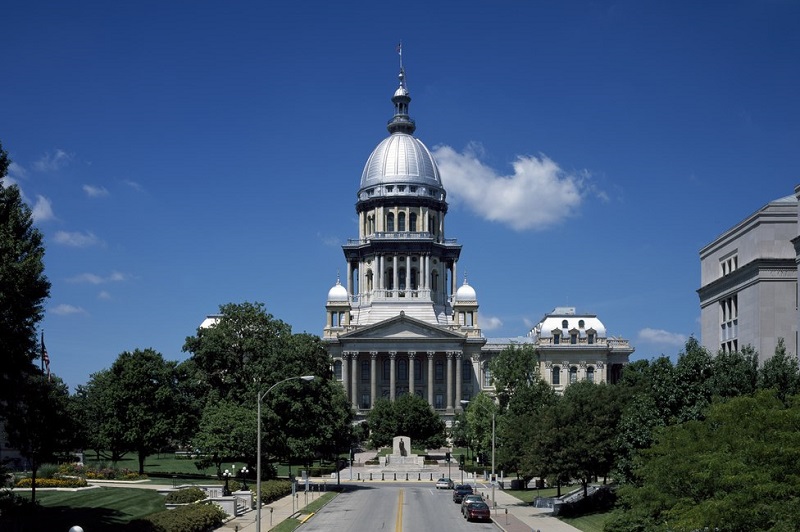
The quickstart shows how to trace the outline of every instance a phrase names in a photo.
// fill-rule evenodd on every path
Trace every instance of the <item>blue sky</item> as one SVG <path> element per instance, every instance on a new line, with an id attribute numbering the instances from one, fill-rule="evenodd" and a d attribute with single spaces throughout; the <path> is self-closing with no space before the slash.
<path id="1" fill-rule="evenodd" d="M 50 2 L 13 0 L 4 6 L 0 47 L 4 80 L 0 87 L 0 139 L 14 161 L 8 181 L 19 184 L 46 239 L 46 273 L 53 285 L 43 326 L 53 369 L 74 388 L 127 350 L 152 347 L 174 361 L 188 356 L 180 350 L 206 315 L 228 302 L 259 301 L 297 332 L 322 333 L 326 293 L 345 266 L 340 245 L 357 234 L 355 203 L 361 172 L 369 153 L 387 134 L 398 70 L 397 42 L 401 39 L 416 134 L 437 155 L 450 206 L 445 231 L 464 246 L 457 271 L 477 290 L 485 336 L 523 336 L 548 310 L 567 305 L 599 316 L 611 335 L 628 338 L 636 348 L 635 359 L 678 354 L 689 334 L 699 335 L 699 248 L 769 201 L 792 193 L 797 183 L 800 133 L 800 1 L 691 1 L 551 2 L 514 1 L 402 2 Z"/>

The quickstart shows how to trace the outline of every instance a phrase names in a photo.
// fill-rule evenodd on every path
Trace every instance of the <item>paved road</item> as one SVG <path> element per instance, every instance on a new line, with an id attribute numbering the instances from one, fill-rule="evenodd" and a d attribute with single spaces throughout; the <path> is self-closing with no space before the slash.
<path id="1" fill-rule="evenodd" d="M 448 490 L 435 490 L 431 484 L 386 483 L 354 485 L 352 490 L 341 494 L 301 527 L 304 532 L 326 532 L 332 530 L 354 532 L 373 532 L 377 531 L 400 532 L 414 532 L 422 530 L 475 531 L 492 531 L 497 529 L 490 523 L 469 523 L 461 516 L 460 505 L 452 502 L 452 492 Z"/>

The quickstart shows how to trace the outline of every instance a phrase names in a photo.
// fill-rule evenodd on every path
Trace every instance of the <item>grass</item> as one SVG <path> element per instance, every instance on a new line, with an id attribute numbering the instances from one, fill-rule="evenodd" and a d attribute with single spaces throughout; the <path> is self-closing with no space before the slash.
<path id="1" fill-rule="evenodd" d="M 307 516 L 309 514 L 317 512 L 331 500 L 339 494 L 335 492 L 327 492 L 300 510 L 299 514 Z M 273 528 L 272 527 L 271 532 L 292 532 L 301 525 L 301 519 L 290 518 L 283 521 Z"/>
<path id="2" fill-rule="evenodd" d="M 591 514 L 574 518 L 559 518 L 564 522 L 584 532 L 603 532 L 605 523 L 610 516 L 610 512 L 604 513 Z"/>
<path id="3" fill-rule="evenodd" d="M 29 530 L 67 530 L 76 524 L 94 532 L 110 532 L 130 521 L 165 509 L 164 496 L 153 490 L 130 488 L 96 488 L 72 492 L 37 491 L 37 499 L 42 507 L 35 514 L 35 527 Z M 15 492 L 23 497 L 25 492 Z"/>
<path id="4" fill-rule="evenodd" d="M 555 497 L 557 494 L 557 488 L 543 488 L 545 489 L 508 490 L 504 490 L 504 492 L 526 503 L 532 503 L 537 496 L 542 497 Z M 562 489 L 562 494 L 566 492 Z"/>

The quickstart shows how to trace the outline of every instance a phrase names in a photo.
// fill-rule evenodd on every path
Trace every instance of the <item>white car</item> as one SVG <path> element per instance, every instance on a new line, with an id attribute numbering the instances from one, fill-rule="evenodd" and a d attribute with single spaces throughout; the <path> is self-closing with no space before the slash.
<path id="1" fill-rule="evenodd" d="M 436 489 L 453 489 L 454 487 L 454 482 L 449 478 L 445 478 L 443 477 L 437 480 L 435 485 Z"/>

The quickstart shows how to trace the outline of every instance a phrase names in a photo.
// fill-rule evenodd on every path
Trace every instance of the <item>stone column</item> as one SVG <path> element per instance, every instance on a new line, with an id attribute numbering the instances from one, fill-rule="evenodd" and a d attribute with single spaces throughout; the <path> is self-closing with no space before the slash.
<path id="1" fill-rule="evenodd" d="M 462 375 L 463 367 L 462 356 L 462 352 L 455 352 L 455 359 L 456 370 L 455 385 L 455 404 L 457 411 L 462 409 L 460 402 L 462 398 Z"/>
<path id="2" fill-rule="evenodd" d="M 400 294 L 400 278 L 397 274 L 397 254 L 392 256 L 392 291 L 396 294 Z"/>
<path id="3" fill-rule="evenodd" d="M 374 408 L 375 403 L 377 395 L 377 361 L 378 351 L 370 351 L 370 408 Z"/>
<path id="4" fill-rule="evenodd" d="M 412 351 L 408 352 L 408 361 L 409 373 L 408 377 L 409 393 L 410 395 L 414 395 L 415 378 L 414 372 L 414 368 L 415 358 L 416 353 Z"/>
<path id="5" fill-rule="evenodd" d="M 453 412 L 453 370 L 452 363 L 453 365 L 454 352 L 446 352 L 446 360 L 447 368 L 446 366 L 447 384 L 447 392 L 446 404 L 447 412 L 449 413 Z"/>
<path id="6" fill-rule="evenodd" d="M 428 359 L 427 376 L 427 394 L 429 405 L 433 408 L 435 407 L 434 398 L 434 361 L 435 351 L 428 351 L 427 354 Z"/>
<path id="7" fill-rule="evenodd" d="M 346 287 L 348 295 L 352 296 L 353 292 L 352 287 L 352 283 L 353 271 L 351 261 L 347 261 L 347 276 Z"/>
<path id="8" fill-rule="evenodd" d="M 344 388 L 346 396 L 349 401 L 350 397 L 350 391 L 349 382 L 350 384 L 349 375 L 349 352 L 342 352 L 342 384 Z"/>
<path id="9" fill-rule="evenodd" d="M 358 380 L 359 374 L 358 361 L 358 352 L 352 352 L 351 355 L 352 362 L 351 369 L 351 379 L 352 395 L 351 400 L 353 407 L 357 410 L 359 406 L 358 389 Z"/>
<path id="10" fill-rule="evenodd" d="M 389 351 L 390 361 L 390 400 L 393 401 L 395 400 L 396 390 L 396 359 L 397 351 Z"/>
<path id="11" fill-rule="evenodd" d="M 411 257 L 409 253 L 406 257 L 406 267 L 405 286 L 405 290 L 408 298 L 411 291 Z"/>

